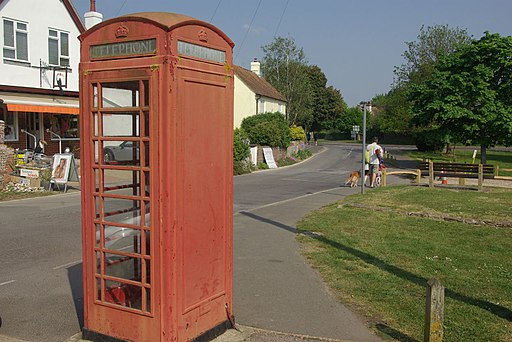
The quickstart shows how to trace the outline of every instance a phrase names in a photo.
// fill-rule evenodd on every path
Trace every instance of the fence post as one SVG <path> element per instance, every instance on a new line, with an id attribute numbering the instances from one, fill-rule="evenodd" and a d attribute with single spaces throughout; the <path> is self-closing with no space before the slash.
<path id="1" fill-rule="evenodd" d="M 479 164 L 478 169 L 478 191 L 482 191 L 483 187 L 483 164 Z"/>
<path id="2" fill-rule="evenodd" d="M 434 187 L 434 170 L 433 163 L 430 159 L 429 161 L 429 187 Z"/>
<path id="3" fill-rule="evenodd" d="M 444 302 L 444 287 L 437 278 L 432 278 L 427 282 L 426 303 L 425 323 L 424 340 L 426 342 L 441 342 L 443 338 Z"/>
<path id="4" fill-rule="evenodd" d="M 387 183 L 387 172 L 385 168 L 382 172 L 382 184 L 380 184 L 384 187 L 386 187 Z"/>
<path id="5" fill-rule="evenodd" d="M 415 171 L 417 172 L 416 183 L 419 185 L 421 182 L 421 171 L 422 170 L 418 169 Z"/>
<path id="6" fill-rule="evenodd" d="M 497 163 L 495 166 L 495 176 L 499 176 L 499 166 Z"/>

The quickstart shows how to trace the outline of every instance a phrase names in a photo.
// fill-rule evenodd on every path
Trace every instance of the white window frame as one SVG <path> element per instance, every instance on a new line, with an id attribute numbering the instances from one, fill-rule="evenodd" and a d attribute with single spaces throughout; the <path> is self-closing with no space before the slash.
<path id="1" fill-rule="evenodd" d="M 70 41 L 69 36 L 70 38 L 70 32 L 49 27 L 48 30 L 48 63 L 53 66 L 70 67 Z M 50 40 L 56 41 L 58 48 L 57 55 L 57 59 L 58 63 L 56 64 L 51 62 L 50 49 Z M 63 34 L 67 36 L 67 40 L 68 48 L 67 55 L 64 55 L 62 51 L 62 38 Z M 50 34 L 53 30 L 57 35 L 56 37 Z M 67 64 L 61 62 L 64 60 L 67 60 Z"/>
<path id="2" fill-rule="evenodd" d="M 262 99 L 259 99 L 258 114 L 265 113 L 265 103 L 266 101 Z"/>
<path id="3" fill-rule="evenodd" d="M 3 115 L 5 116 L 1 117 L 0 116 L 0 120 L 4 121 L 5 126 L 9 126 L 7 124 L 7 120 L 6 120 L 8 115 L 12 115 L 13 117 L 13 128 L 10 124 L 9 127 L 13 130 L 14 136 L 14 138 L 10 138 L 8 139 L 6 135 L 5 137 L 5 141 L 19 141 L 19 133 L 18 116 L 18 112 L 10 112 L 4 111 Z"/>
<path id="4" fill-rule="evenodd" d="M 17 61 L 26 63 L 30 61 L 29 40 L 29 26 L 28 22 L 26 22 L 19 20 L 3 17 L 2 24 L 2 28 L 3 36 L 2 34 L 3 44 L 3 51 L 6 49 L 9 50 L 14 51 L 15 56 L 14 58 L 10 57 L 6 57 L 4 53 L 3 54 L 3 59 L 8 60 Z M 18 55 L 17 46 L 17 36 L 18 32 L 21 33 L 25 33 L 27 38 L 26 40 L 27 42 L 26 50 L 27 52 L 27 59 L 20 59 Z M 7 20 L 13 24 L 13 46 L 7 46 L 5 40 L 5 23 Z M 18 28 L 18 24 L 26 25 L 26 30 L 20 29 Z"/>

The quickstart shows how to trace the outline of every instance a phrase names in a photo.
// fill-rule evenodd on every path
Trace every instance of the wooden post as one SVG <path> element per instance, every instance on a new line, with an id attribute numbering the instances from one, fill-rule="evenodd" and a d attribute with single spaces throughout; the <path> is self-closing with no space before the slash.
<path id="1" fill-rule="evenodd" d="M 465 178 L 460 177 L 459 180 L 459 185 L 461 186 L 465 186 Z"/>
<path id="2" fill-rule="evenodd" d="M 478 171 L 478 191 L 482 191 L 483 187 L 483 164 L 479 164 Z"/>
<path id="3" fill-rule="evenodd" d="M 433 163 L 430 159 L 429 161 L 429 187 L 434 187 L 434 172 Z"/>
<path id="4" fill-rule="evenodd" d="M 416 183 L 419 185 L 421 182 L 421 171 L 422 170 L 418 169 L 415 171 L 417 172 Z"/>
<path id="5" fill-rule="evenodd" d="M 382 172 L 382 180 L 381 184 L 384 188 L 387 184 L 387 172 L 385 168 Z"/>
<path id="6" fill-rule="evenodd" d="M 444 303 L 444 287 L 437 278 L 432 278 L 427 282 L 426 301 L 425 323 L 424 340 L 426 342 L 442 342 L 443 337 Z"/>
<path id="7" fill-rule="evenodd" d="M 499 176 L 499 166 L 497 163 L 495 166 L 495 176 Z"/>

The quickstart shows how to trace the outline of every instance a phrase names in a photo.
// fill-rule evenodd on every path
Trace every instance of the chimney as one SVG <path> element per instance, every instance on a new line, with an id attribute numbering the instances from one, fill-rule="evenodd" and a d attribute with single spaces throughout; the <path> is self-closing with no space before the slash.
<path id="1" fill-rule="evenodd" d="M 255 59 L 251 62 L 251 71 L 255 73 L 257 76 L 261 77 L 260 64 L 260 63 L 257 58 L 253 58 Z"/>
<path id="2" fill-rule="evenodd" d="M 85 25 L 86 29 L 89 29 L 94 26 L 102 22 L 103 18 L 103 17 L 102 13 L 96 12 L 96 1 L 94 0 L 90 0 L 90 11 L 85 13 L 84 17 L 85 19 Z"/>

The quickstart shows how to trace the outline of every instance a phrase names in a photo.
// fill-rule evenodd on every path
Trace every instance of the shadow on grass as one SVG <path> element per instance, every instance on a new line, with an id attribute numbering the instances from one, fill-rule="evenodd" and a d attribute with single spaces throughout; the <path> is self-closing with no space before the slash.
<path id="1" fill-rule="evenodd" d="M 428 280 L 396 266 L 387 263 L 381 259 L 370 254 L 332 240 L 320 235 L 312 234 L 308 234 L 310 237 L 357 257 L 367 263 L 403 279 L 420 286 L 426 288 Z M 454 291 L 445 287 L 445 296 L 458 301 L 481 308 L 512 323 L 512 311 L 507 308 L 484 300 L 473 298 L 463 294 Z M 300 232 L 295 228 L 278 222 L 249 212 L 240 212 L 240 214 L 247 216 L 264 223 L 270 224 L 290 232 L 295 233 Z"/>
<path id="2" fill-rule="evenodd" d="M 382 323 L 378 323 L 377 325 L 376 323 L 376 329 L 387 336 L 391 337 L 392 338 L 397 341 L 404 342 L 419 342 L 419 341 L 405 334 L 404 334 L 397 330 L 387 325 Z"/>

